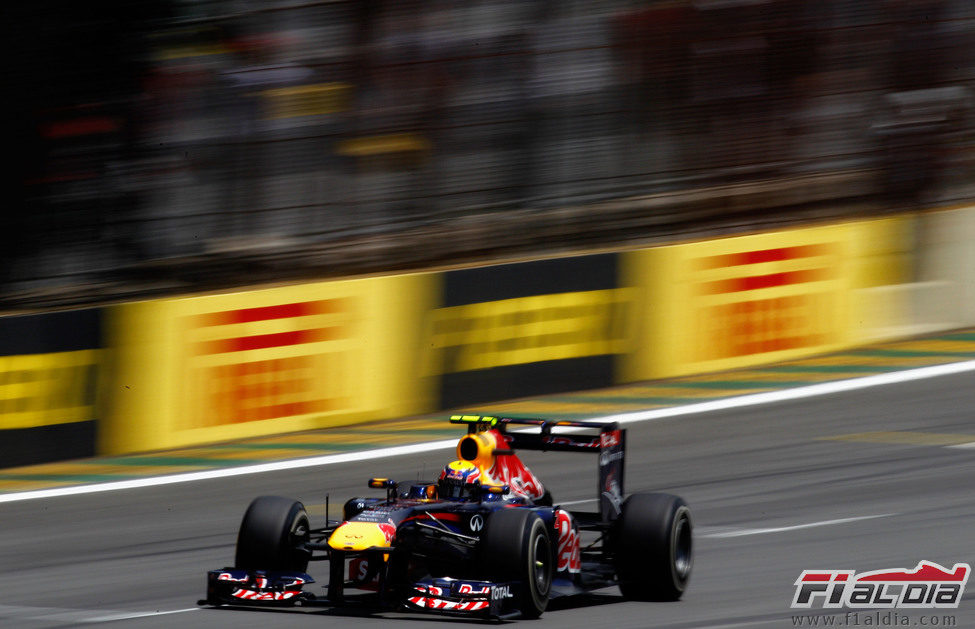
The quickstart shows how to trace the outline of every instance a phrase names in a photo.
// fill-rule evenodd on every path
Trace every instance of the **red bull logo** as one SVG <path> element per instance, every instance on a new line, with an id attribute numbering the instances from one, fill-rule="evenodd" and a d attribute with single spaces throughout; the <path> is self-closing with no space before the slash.
<path id="1" fill-rule="evenodd" d="M 496 482 L 509 485 L 512 494 L 516 496 L 538 499 L 544 495 L 544 489 L 541 483 L 529 469 L 514 455 L 502 455 L 496 457 L 494 465 L 488 473 Z"/>

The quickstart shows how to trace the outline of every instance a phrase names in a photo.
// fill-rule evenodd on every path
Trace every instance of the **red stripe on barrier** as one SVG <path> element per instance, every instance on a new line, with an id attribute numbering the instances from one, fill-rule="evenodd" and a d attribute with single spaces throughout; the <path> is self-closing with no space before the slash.
<path id="1" fill-rule="evenodd" d="M 833 277 L 833 270 L 826 268 L 820 268 L 741 277 L 702 283 L 699 292 L 706 294 L 720 294 L 764 289 L 826 280 Z"/>
<path id="2" fill-rule="evenodd" d="M 335 340 L 344 337 L 344 328 L 340 326 L 266 334 L 222 339 L 200 342 L 195 344 L 197 354 L 217 354 L 266 349 L 276 347 L 284 347 Z"/>
<path id="3" fill-rule="evenodd" d="M 812 244 L 750 251 L 702 257 L 697 260 L 698 269 L 710 269 L 773 262 L 779 262 L 828 255 L 833 252 L 835 247 L 829 244 Z"/>
<path id="4" fill-rule="evenodd" d="M 291 303 L 223 311 L 203 314 L 196 316 L 194 322 L 197 327 L 205 327 L 284 319 L 314 315 L 329 314 L 345 310 L 342 298 Z"/>

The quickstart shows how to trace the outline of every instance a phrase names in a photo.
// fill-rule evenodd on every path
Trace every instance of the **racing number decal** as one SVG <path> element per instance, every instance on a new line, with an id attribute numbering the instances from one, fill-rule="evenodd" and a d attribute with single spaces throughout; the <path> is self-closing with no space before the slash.
<path id="1" fill-rule="evenodd" d="M 580 540 L 577 529 L 571 517 L 566 511 L 559 509 L 554 512 L 556 516 L 555 525 L 558 536 L 558 556 L 557 571 L 563 571 L 567 570 L 571 573 L 577 573 L 581 571 Z"/>

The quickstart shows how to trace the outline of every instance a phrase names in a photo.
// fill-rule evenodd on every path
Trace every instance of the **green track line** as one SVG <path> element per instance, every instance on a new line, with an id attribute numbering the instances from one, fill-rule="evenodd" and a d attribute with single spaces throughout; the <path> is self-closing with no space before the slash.
<path id="1" fill-rule="evenodd" d="M 559 397 L 547 398 L 549 401 L 568 404 L 582 404 L 586 403 L 629 404 L 636 403 L 666 406 L 688 403 L 693 402 L 698 399 L 707 400 L 714 399 L 710 397 L 699 398 L 677 397 L 654 397 L 640 396 L 638 393 L 631 396 L 606 396 L 595 394 L 582 394 L 569 397 Z"/>
<path id="2" fill-rule="evenodd" d="M 91 483 L 110 481 L 126 480 L 132 478 L 136 478 L 139 476 L 125 475 L 101 474 L 64 474 L 24 473 L 22 474 L 10 473 L 0 474 L 0 480 L 21 481 L 64 482 Z"/>
<path id="3" fill-rule="evenodd" d="M 306 450 L 326 453 L 327 452 L 338 451 L 342 452 L 359 450 L 369 444 L 329 443 L 256 443 L 224 444 L 208 446 L 208 449 L 232 451 L 235 450 L 252 450 L 256 451 L 267 450 L 286 450 L 290 449 L 299 450 Z M 391 437 L 388 441 L 395 441 L 395 437 Z M 206 459 L 209 461 L 213 459 Z"/>
<path id="4" fill-rule="evenodd" d="M 129 466 L 137 467 L 142 466 L 175 467 L 234 467 L 243 465 L 265 463 L 268 459 L 225 459 L 186 457 L 119 457 L 121 458 L 98 459 L 92 459 L 88 461 L 81 461 L 82 464 Z"/>
<path id="5" fill-rule="evenodd" d="M 975 357 L 975 351 L 964 352 L 960 351 L 939 351 L 917 350 L 895 349 L 861 349 L 852 351 L 851 354 L 859 356 L 894 357 Z"/>
<path id="6" fill-rule="evenodd" d="M 912 366 L 896 365 L 892 366 L 868 365 L 847 365 L 838 364 L 834 365 L 784 365 L 758 368 L 760 372 L 783 373 L 848 373 L 867 374 L 898 371 L 904 370 L 912 368 Z"/>
<path id="7" fill-rule="evenodd" d="M 804 386 L 814 383 L 807 381 L 742 381 L 728 380 L 726 381 L 678 381 L 669 383 L 665 386 L 672 388 L 715 389 L 771 389 Z M 681 401 L 688 402 L 686 398 Z"/>

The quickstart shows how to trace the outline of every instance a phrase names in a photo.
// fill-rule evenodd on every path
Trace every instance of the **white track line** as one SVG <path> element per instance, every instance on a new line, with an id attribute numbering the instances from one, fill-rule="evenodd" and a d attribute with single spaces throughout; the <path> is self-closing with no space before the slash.
<path id="1" fill-rule="evenodd" d="M 613 415 L 597 418 L 592 421 L 616 421 L 620 423 L 631 423 L 685 415 L 726 410 L 731 409 L 800 399 L 926 379 L 975 371 L 975 360 L 931 366 L 896 372 L 891 372 L 858 378 L 828 382 L 811 385 L 747 395 L 682 406 Z"/>
<path id="2" fill-rule="evenodd" d="M 0 620 L 12 621 L 10 626 L 18 626 L 32 622 L 53 622 L 75 626 L 82 623 L 88 624 L 112 622 L 116 621 L 197 611 L 199 607 L 170 610 L 159 610 L 148 612 L 131 612 L 107 610 L 93 610 L 61 608 L 0 605 Z"/>
<path id="3" fill-rule="evenodd" d="M 0 503 L 43 498 L 77 495 L 149 487 L 287 470 L 397 456 L 455 447 L 457 439 L 414 444 L 380 449 L 273 462 L 239 467 L 134 479 L 86 485 L 0 494 Z"/>
<path id="4" fill-rule="evenodd" d="M 616 422 L 627 424 L 801 399 L 975 371 L 974 360 L 831 382 L 671 407 L 591 418 L 589 421 Z M 0 494 L 0 503 L 158 486 L 245 475 L 369 460 L 411 454 L 415 454 L 455 447 L 456 439 L 450 439 L 409 445 L 245 466 L 105 483 Z"/>
<path id="5" fill-rule="evenodd" d="M 195 608 L 188 608 L 148 612 L 121 612 L 82 619 L 81 622 L 90 623 L 101 623 L 158 616 L 176 614 L 197 611 L 201 608 L 197 607 Z"/>
<path id="6" fill-rule="evenodd" d="M 727 538 L 776 533 L 842 524 L 879 518 L 890 517 L 897 514 L 889 513 L 887 514 L 882 514 L 862 516 L 820 521 L 780 527 L 758 528 L 748 528 L 724 530 L 701 534 L 700 537 L 711 538 Z"/>

